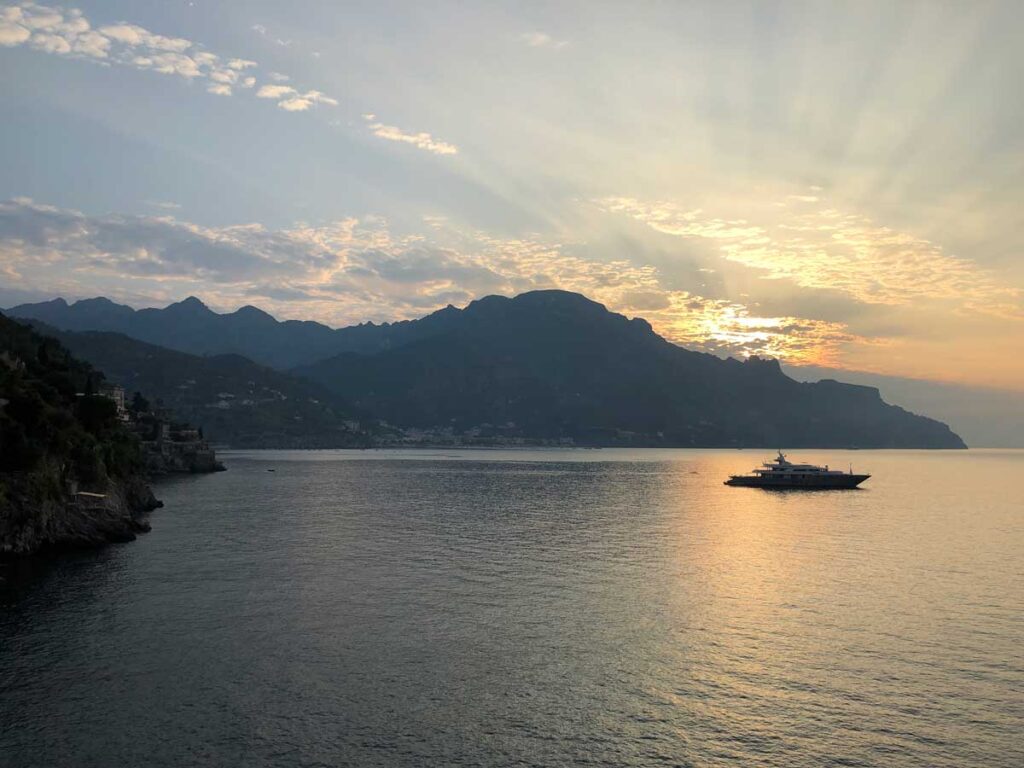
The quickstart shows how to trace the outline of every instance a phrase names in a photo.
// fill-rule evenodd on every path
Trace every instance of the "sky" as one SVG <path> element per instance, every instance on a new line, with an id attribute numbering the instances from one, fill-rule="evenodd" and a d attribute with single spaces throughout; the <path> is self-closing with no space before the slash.
<path id="1" fill-rule="evenodd" d="M 253 303 L 280 318 L 315 319 L 333 326 L 406 319 L 486 295 L 553 287 L 579 291 L 626 315 L 644 317 L 673 342 L 725 356 L 768 355 L 786 362 L 1024 392 L 1024 47 L 1024 12 L 1018 2 L 394 3 L 135 1 L 0 5 L 0 306 L 61 296 L 70 299 L 103 295 L 137 307 L 162 306 L 193 294 L 222 312 Z"/>

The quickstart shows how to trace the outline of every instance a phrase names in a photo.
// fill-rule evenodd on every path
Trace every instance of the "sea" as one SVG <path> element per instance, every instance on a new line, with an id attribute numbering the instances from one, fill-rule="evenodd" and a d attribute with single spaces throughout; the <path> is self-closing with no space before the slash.
<path id="1" fill-rule="evenodd" d="M 1024 764 L 1024 451 L 794 451 L 790 458 L 873 475 L 855 491 L 771 491 L 723 486 L 723 479 L 772 457 L 769 451 L 618 450 L 436 450 L 226 452 L 226 473 L 176 478 L 156 487 L 166 506 L 151 516 L 152 531 L 129 544 L 0 567 L 0 766 L 82 766 L 889 766 L 1018 768 Z"/>

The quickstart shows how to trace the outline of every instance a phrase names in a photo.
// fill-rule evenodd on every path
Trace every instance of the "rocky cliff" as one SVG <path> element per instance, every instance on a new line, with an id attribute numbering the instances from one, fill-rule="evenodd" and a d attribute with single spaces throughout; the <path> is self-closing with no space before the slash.
<path id="1" fill-rule="evenodd" d="M 140 443 L 119 417 L 116 402 L 99 393 L 104 382 L 101 374 L 70 355 L 60 344 L 0 315 L 0 556 L 21 556 L 52 549 L 92 546 L 133 539 L 137 532 L 149 529 L 142 516 L 159 505 L 148 485 Z"/>
<path id="2" fill-rule="evenodd" d="M 155 497 L 147 484 L 140 478 L 111 481 L 105 488 L 105 493 L 80 492 L 51 494 L 38 486 L 47 482 L 47 475 L 8 477 L 4 483 L 4 498 L 0 503 L 0 556 L 19 556 L 57 550 L 97 547 L 110 543 L 135 540 L 136 534 L 150 530 L 145 514 L 163 505 Z M 59 475 L 55 473 L 48 478 L 56 481 Z"/>

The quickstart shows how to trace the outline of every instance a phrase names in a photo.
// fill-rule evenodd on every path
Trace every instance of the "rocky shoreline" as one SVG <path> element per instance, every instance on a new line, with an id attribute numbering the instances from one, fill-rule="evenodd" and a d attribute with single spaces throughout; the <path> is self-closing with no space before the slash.
<path id="1" fill-rule="evenodd" d="M 86 491 L 67 488 L 58 471 L 12 474 L 6 477 L 0 498 L 0 559 L 22 558 L 74 550 L 98 548 L 108 544 L 129 542 L 152 529 L 147 519 L 150 512 L 163 506 L 163 502 L 156 498 L 150 482 L 178 474 L 202 474 L 226 471 L 224 466 L 209 449 L 200 453 L 184 452 L 169 459 L 157 453 L 147 455 L 147 473 L 109 480 L 103 489 Z"/>
<path id="2" fill-rule="evenodd" d="M 151 530 L 145 518 L 148 513 L 162 506 L 147 483 L 138 477 L 123 481 L 113 482 L 104 493 L 77 493 L 58 499 L 41 500 L 31 487 L 32 481 L 16 482 L 11 485 L 5 502 L 8 507 L 5 524 L 0 530 L 0 558 L 23 557 L 53 552 L 100 547 L 112 543 L 132 541 L 138 534 Z"/>

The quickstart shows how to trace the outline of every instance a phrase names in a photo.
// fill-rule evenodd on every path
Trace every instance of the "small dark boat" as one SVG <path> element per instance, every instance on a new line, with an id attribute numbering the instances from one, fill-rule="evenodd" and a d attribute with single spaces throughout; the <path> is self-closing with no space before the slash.
<path id="1" fill-rule="evenodd" d="M 853 489 L 871 476 L 867 474 L 853 474 L 852 469 L 849 473 L 809 464 L 795 464 L 787 460 L 784 454 L 780 451 L 774 461 L 764 463 L 747 475 L 732 475 L 724 484 L 732 486 L 784 489 Z"/>

